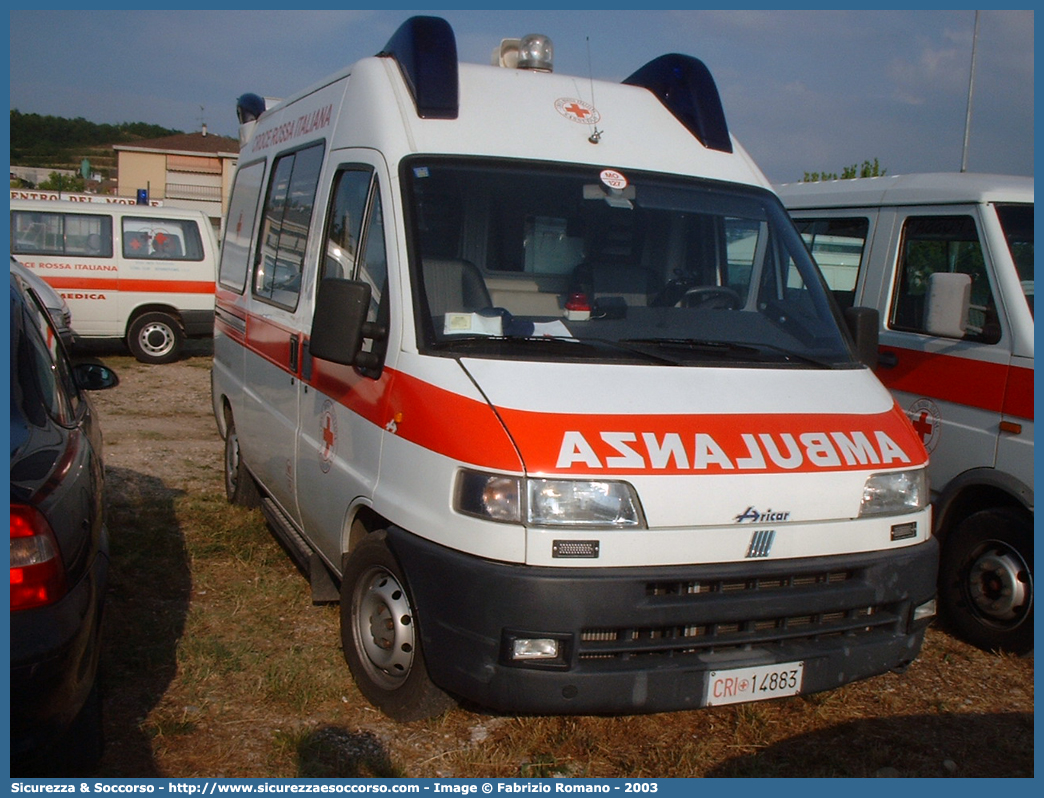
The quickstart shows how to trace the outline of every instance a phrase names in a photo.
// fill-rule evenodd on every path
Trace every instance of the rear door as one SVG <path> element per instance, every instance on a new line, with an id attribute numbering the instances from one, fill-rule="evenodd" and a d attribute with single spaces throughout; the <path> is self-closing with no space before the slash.
<path id="1" fill-rule="evenodd" d="M 302 337 L 301 330 L 307 315 L 302 292 L 306 254 L 325 144 L 318 142 L 283 152 L 274 158 L 260 210 L 260 229 L 246 291 L 250 291 L 252 311 L 246 320 L 245 338 L 243 411 L 237 421 L 243 453 L 259 480 L 291 519 L 300 521 L 296 500 L 297 467 L 295 454 L 298 418 Z"/>

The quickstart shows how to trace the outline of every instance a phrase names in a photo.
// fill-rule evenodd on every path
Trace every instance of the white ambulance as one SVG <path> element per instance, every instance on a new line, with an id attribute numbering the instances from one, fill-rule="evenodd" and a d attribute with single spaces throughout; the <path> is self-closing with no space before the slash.
<path id="1" fill-rule="evenodd" d="M 936 533 L 942 548 L 939 590 L 940 614 L 954 631 L 978 646 L 1024 653 L 1033 647 L 1033 385 L 1034 341 L 1033 292 L 1033 179 L 1028 177 L 944 173 L 916 174 L 779 186 L 778 190 L 841 305 L 877 307 L 882 321 L 878 375 L 904 408 L 930 454 L 930 475 Z"/>
<path id="2" fill-rule="evenodd" d="M 211 223 L 202 211 L 161 207 L 62 201 L 11 199 L 10 250 L 25 266 L 54 287 L 70 306 L 77 339 L 122 338 L 136 359 L 146 363 L 168 363 L 178 358 L 185 338 L 213 334 L 217 242 Z"/>
<path id="3" fill-rule="evenodd" d="M 555 75 L 546 36 L 502 41 L 490 66 L 458 63 L 453 32 L 441 18 L 407 20 L 382 51 L 269 108 L 256 94 L 240 98 L 243 148 L 231 198 L 217 288 L 212 403 L 224 438 L 227 493 L 235 503 L 257 504 L 312 578 L 314 600 L 340 600 L 343 650 L 361 693 L 390 716 L 403 721 L 437 714 L 460 697 L 503 711 L 541 713 L 652 712 L 807 694 L 908 665 L 916 657 L 934 610 L 938 549 L 931 531 L 924 449 L 901 409 L 864 363 L 785 209 L 728 130 L 713 79 L 700 61 L 678 54 L 655 59 L 619 85 Z M 864 352 L 876 353 L 877 317 L 852 313 Z"/>

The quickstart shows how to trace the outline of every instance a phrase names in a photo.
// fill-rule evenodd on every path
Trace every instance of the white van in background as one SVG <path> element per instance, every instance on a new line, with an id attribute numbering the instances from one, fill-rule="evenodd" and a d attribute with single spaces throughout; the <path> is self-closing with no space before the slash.
<path id="1" fill-rule="evenodd" d="M 966 174 L 917 174 L 776 186 L 840 304 L 877 307 L 881 321 L 878 375 L 906 411 L 928 451 L 936 533 L 942 545 L 939 591 L 940 615 L 954 631 L 980 647 L 1025 652 L 1033 647 L 1034 229 L 1033 178 Z"/>
<path id="2" fill-rule="evenodd" d="M 168 363 L 178 358 L 185 337 L 212 335 L 217 248 L 212 226 L 203 212 L 175 208 L 11 199 L 10 249 L 23 265 L 55 288 L 70 306 L 76 338 L 123 338 L 133 355 L 144 363 Z"/>
<path id="3" fill-rule="evenodd" d="M 876 317 L 853 343 L 785 209 L 727 127 L 714 80 L 702 62 L 682 54 L 655 58 L 620 84 L 555 75 L 546 36 L 502 41 L 490 65 L 458 63 L 454 33 L 442 18 L 408 20 L 381 51 L 269 108 L 257 94 L 240 97 L 241 155 L 230 200 L 218 281 L 212 383 L 215 418 L 225 440 L 226 489 L 231 502 L 257 505 L 311 578 L 315 600 L 340 601 L 343 652 L 361 692 L 393 719 L 412 720 L 438 714 L 457 696 L 504 711 L 543 713 L 657 712 L 805 694 L 906 666 L 916 657 L 934 610 L 938 554 L 927 499 L 926 452 L 902 411 L 856 352 L 877 353 Z"/>

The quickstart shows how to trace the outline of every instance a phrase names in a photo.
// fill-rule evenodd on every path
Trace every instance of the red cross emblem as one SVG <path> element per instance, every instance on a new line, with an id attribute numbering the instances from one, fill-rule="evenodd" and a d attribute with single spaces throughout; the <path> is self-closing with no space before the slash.
<path id="1" fill-rule="evenodd" d="M 323 455 L 324 459 L 328 458 L 333 446 L 335 439 L 333 431 L 331 427 L 331 416 L 326 416 L 324 420 L 324 424 L 322 428 L 322 439 L 324 444 Z"/>
<path id="2" fill-rule="evenodd" d="M 923 442 L 927 441 L 931 436 L 934 426 L 929 419 L 928 411 L 924 410 L 920 414 L 918 418 L 912 421 L 913 426 L 920 436 Z"/>
<path id="3" fill-rule="evenodd" d="M 598 123 L 601 117 L 596 108 L 588 102 L 574 98 L 559 98 L 554 104 L 557 111 L 571 121 L 586 125 L 594 125 Z"/>
<path id="4" fill-rule="evenodd" d="M 925 448 L 931 452 L 938 443 L 940 435 L 942 431 L 941 416 L 939 409 L 930 399 L 922 398 L 913 403 L 907 412 L 908 416 L 915 431 L 919 436 Z"/>
<path id="5" fill-rule="evenodd" d="M 337 425 L 332 401 L 328 400 L 324 403 L 320 418 L 320 436 L 321 444 L 319 453 L 320 457 L 320 467 L 324 474 L 329 471 L 336 447 Z"/>

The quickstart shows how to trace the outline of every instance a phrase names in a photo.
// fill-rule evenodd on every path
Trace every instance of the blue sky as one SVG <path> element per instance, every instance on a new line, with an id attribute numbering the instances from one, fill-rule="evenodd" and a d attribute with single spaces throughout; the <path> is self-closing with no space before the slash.
<path id="1" fill-rule="evenodd" d="M 975 12 L 971 10 L 847 11 L 572 10 L 492 11 L 366 11 L 362 10 L 146 11 L 125 9 L 112 11 L 10 11 L 10 107 L 21 111 L 107 122 L 142 121 L 182 130 L 197 130 L 204 121 L 210 132 L 235 136 L 234 98 L 247 91 L 274 97 L 285 96 L 362 57 L 376 54 L 403 20 L 417 12 L 445 17 L 455 29 L 461 60 L 486 63 L 499 40 L 539 31 L 554 41 L 557 72 L 620 81 L 655 56 L 675 51 L 702 58 L 716 78 L 731 129 L 773 182 L 800 180 L 806 171 L 832 171 L 876 157 L 889 174 L 918 171 L 957 171 L 961 166 Z M 980 15 L 968 171 L 1033 174 L 1034 22 L 1033 11 L 982 11 Z"/>

